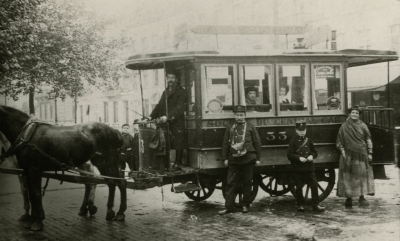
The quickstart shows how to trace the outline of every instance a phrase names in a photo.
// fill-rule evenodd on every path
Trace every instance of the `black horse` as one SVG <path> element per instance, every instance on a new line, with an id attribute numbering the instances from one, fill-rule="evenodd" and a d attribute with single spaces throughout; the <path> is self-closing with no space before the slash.
<path id="1" fill-rule="evenodd" d="M 43 221 L 45 218 L 44 210 L 42 204 L 41 179 L 41 175 L 43 171 L 60 171 L 64 169 L 80 166 L 90 160 L 93 165 L 97 167 L 101 174 L 106 176 L 115 177 L 105 179 L 109 188 L 109 194 L 107 206 L 107 220 L 123 220 L 125 217 L 124 213 L 127 207 L 126 182 L 121 175 L 119 171 L 119 149 L 122 144 L 122 140 L 120 132 L 105 124 L 96 122 L 64 127 L 49 125 L 44 123 L 36 122 L 31 123 L 28 115 L 25 113 L 10 107 L 0 106 L 0 130 L 13 145 L 10 149 L 12 149 L 17 158 L 19 166 L 23 169 L 27 180 L 32 217 L 31 230 L 37 231 L 43 229 Z M 121 203 L 120 208 L 117 214 L 112 210 L 114 201 L 116 185 L 118 185 L 121 195 Z"/>

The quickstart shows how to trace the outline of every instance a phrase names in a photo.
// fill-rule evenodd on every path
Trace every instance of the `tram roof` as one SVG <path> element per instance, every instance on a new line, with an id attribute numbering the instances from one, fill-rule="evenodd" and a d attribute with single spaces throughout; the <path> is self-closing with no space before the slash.
<path id="1" fill-rule="evenodd" d="M 293 57 L 297 57 L 301 56 L 306 57 L 343 57 L 347 58 L 349 67 L 359 66 L 378 63 L 398 60 L 398 54 L 394 51 L 371 50 L 349 49 L 344 49 L 346 50 L 332 51 L 326 51 L 304 50 L 278 52 L 274 51 L 270 52 L 257 51 L 252 53 L 251 51 L 241 52 L 229 52 L 212 50 L 210 51 L 194 51 L 176 52 L 154 53 L 136 55 L 129 57 L 125 64 L 127 68 L 134 70 L 155 69 L 159 69 L 164 67 L 164 62 L 175 61 L 186 61 L 194 59 L 197 57 L 250 57 L 254 56 L 261 57 L 263 56 L 268 57 L 276 57 L 280 56 Z"/>

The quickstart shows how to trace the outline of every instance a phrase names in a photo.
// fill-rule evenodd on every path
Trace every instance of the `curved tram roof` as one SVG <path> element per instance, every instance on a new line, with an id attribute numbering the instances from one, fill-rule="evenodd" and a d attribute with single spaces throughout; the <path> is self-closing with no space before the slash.
<path id="1" fill-rule="evenodd" d="M 392 61 L 398 60 L 398 54 L 394 51 L 367 50 L 351 49 L 345 49 L 347 50 L 331 51 L 324 51 L 322 52 L 306 50 L 287 52 L 262 53 L 262 51 L 258 51 L 254 53 L 249 52 L 243 53 L 226 53 L 222 51 L 195 51 L 177 52 L 155 53 L 136 55 L 129 57 L 125 64 L 127 68 L 134 70 L 155 69 L 163 68 L 164 62 L 173 61 L 185 61 L 193 59 L 196 57 L 220 57 L 249 56 L 247 57 L 256 56 L 266 56 L 270 57 L 277 56 L 284 56 L 291 57 L 289 56 L 320 57 L 346 57 L 348 60 L 349 67 L 359 66 L 377 63 Z"/>

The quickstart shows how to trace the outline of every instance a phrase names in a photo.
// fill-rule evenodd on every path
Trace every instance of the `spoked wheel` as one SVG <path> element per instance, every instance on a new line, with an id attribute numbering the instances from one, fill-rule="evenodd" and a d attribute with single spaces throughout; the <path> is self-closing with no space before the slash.
<path id="1" fill-rule="evenodd" d="M 292 190 L 295 186 L 291 183 L 287 184 L 280 184 L 278 179 L 276 175 L 271 176 L 263 175 L 265 174 L 260 174 L 260 182 L 259 187 L 260 185 L 261 189 L 268 193 L 272 196 L 280 196 L 285 194 Z"/>
<path id="2" fill-rule="evenodd" d="M 333 168 L 328 168 L 330 169 L 326 169 L 316 170 L 315 173 L 317 177 L 318 182 L 318 186 L 319 202 L 323 201 L 325 199 L 329 196 L 332 191 L 335 184 L 335 169 Z M 311 203 L 312 198 L 311 197 L 311 190 L 310 188 L 307 184 L 303 186 L 303 188 L 302 193 L 304 197 L 305 203 Z M 292 188 L 291 192 L 296 198 L 296 188 Z"/>
<path id="3" fill-rule="evenodd" d="M 200 179 L 200 182 L 201 190 L 195 191 L 190 191 L 184 192 L 187 197 L 195 201 L 200 202 L 198 201 L 203 201 L 209 198 L 213 193 L 215 189 L 216 185 L 215 181 L 211 180 L 207 180 L 203 178 L 204 179 Z"/>
<path id="4" fill-rule="evenodd" d="M 252 182 L 252 186 L 251 193 L 250 203 L 252 203 L 256 197 L 258 192 L 258 188 L 260 181 L 260 177 L 258 174 L 254 174 Z M 242 186 L 238 186 L 240 187 L 237 187 L 237 192 L 235 200 L 235 204 L 241 207 L 241 205 L 243 201 L 243 193 Z M 225 199 L 226 197 L 225 191 L 226 189 L 226 179 L 222 181 L 222 193 L 224 197 Z"/>

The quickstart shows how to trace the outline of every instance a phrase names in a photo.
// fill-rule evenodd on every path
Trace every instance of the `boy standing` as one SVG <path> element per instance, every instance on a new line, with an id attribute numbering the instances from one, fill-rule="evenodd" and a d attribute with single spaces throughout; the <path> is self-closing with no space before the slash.
<path id="1" fill-rule="evenodd" d="M 292 165 L 293 171 L 293 175 L 295 179 L 296 191 L 296 196 L 298 208 L 298 212 L 304 212 L 304 199 L 302 191 L 302 187 L 306 184 L 310 187 L 312 196 L 312 205 L 313 211 L 322 212 L 326 208 L 319 206 L 318 193 L 318 184 L 316 176 L 314 170 L 313 159 L 317 158 L 318 154 L 316 150 L 313 142 L 310 138 L 306 137 L 306 122 L 303 120 L 296 122 L 295 126 L 297 135 L 290 141 L 289 146 L 287 152 L 287 156 L 290 161 Z"/>
<path id="2" fill-rule="evenodd" d="M 120 166 L 122 171 L 124 171 L 126 167 L 126 163 L 128 163 L 130 169 L 132 170 L 136 170 L 135 163 L 135 152 L 139 152 L 135 148 L 135 142 L 134 138 L 129 132 L 130 128 L 129 124 L 123 124 L 122 127 L 122 134 L 123 144 L 121 148 L 121 159 Z"/>

